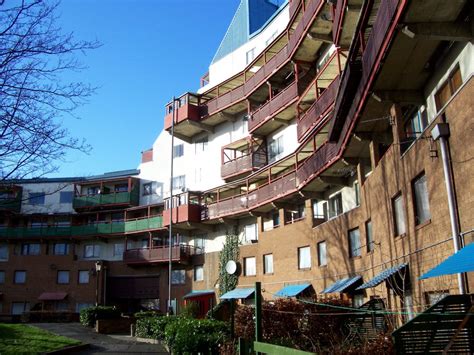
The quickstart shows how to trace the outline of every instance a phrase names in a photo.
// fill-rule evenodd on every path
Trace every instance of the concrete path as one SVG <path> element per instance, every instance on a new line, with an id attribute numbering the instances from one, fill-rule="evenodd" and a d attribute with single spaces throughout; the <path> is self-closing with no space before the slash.
<path id="1" fill-rule="evenodd" d="M 111 335 L 97 334 L 93 329 L 84 327 L 78 323 L 33 323 L 32 325 L 60 335 L 79 340 L 84 343 L 90 343 L 90 348 L 84 351 L 76 352 L 74 354 L 98 354 L 102 353 L 117 354 L 169 354 L 162 345 L 152 344 L 137 342 L 135 338 L 125 335 Z"/>

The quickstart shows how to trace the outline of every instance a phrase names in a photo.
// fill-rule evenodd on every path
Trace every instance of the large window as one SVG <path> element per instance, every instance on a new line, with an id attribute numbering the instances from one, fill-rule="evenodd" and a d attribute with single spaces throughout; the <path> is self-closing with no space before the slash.
<path id="1" fill-rule="evenodd" d="M 173 182 L 172 180 L 173 186 L 173 190 L 182 189 L 186 188 L 185 187 L 185 175 L 181 175 L 179 176 L 173 177 Z"/>
<path id="2" fill-rule="evenodd" d="M 55 243 L 53 247 L 53 254 L 56 255 L 68 255 L 69 250 L 68 245 L 67 243 Z"/>
<path id="3" fill-rule="evenodd" d="M 374 250 L 375 245 L 374 242 L 372 228 L 372 224 L 371 220 L 369 220 L 365 223 L 366 235 L 366 246 L 367 252 L 372 252 L 370 251 Z"/>
<path id="4" fill-rule="evenodd" d="M 24 255 L 40 255 L 41 249 L 41 245 L 38 243 L 24 243 L 26 244 L 22 244 L 21 254 Z"/>
<path id="5" fill-rule="evenodd" d="M 38 192 L 30 192 L 29 195 L 29 204 L 34 205 L 44 205 L 45 203 L 45 193 L 41 192 L 37 193 Z"/>
<path id="6" fill-rule="evenodd" d="M 357 229 L 350 230 L 349 233 L 349 247 L 350 257 L 354 257 L 359 256 L 361 255 L 361 251 L 360 234 L 359 228 L 355 228 Z"/>
<path id="7" fill-rule="evenodd" d="M 60 194 L 60 202 L 61 204 L 72 203 L 73 197 L 73 192 L 71 191 L 61 191 Z"/>
<path id="8" fill-rule="evenodd" d="M 273 274 L 274 271 L 273 266 L 273 254 L 267 254 L 263 256 L 264 266 L 264 274 Z"/>
<path id="9" fill-rule="evenodd" d="M 174 286 L 175 285 L 185 284 L 186 276 L 186 271 L 183 269 L 179 269 L 181 270 L 172 270 L 171 277 L 171 282 Z"/>
<path id="10" fill-rule="evenodd" d="M 416 178 L 413 182 L 413 190 L 415 209 L 415 221 L 416 225 L 421 224 L 428 221 L 431 217 L 429 204 L 427 182 L 426 177 L 424 174 Z"/>
<path id="11" fill-rule="evenodd" d="M 26 283 L 26 271 L 15 271 L 14 274 L 14 283 L 17 284 L 22 284 Z"/>
<path id="12" fill-rule="evenodd" d="M 180 145 L 175 145 L 173 148 L 173 158 L 177 158 L 183 156 L 184 154 L 184 145 L 182 144 L 178 144 Z"/>
<path id="13" fill-rule="evenodd" d="M 395 234 L 396 236 L 405 234 L 406 232 L 405 212 L 404 211 L 403 197 L 400 192 L 396 197 L 394 197 L 392 201 L 392 205 L 394 217 L 394 224 Z"/>
<path id="14" fill-rule="evenodd" d="M 447 80 L 435 94 L 436 107 L 438 111 L 445 105 L 456 91 L 462 84 L 462 79 L 459 66 L 457 66 L 450 74 Z"/>
<path id="15" fill-rule="evenodd" d="M 318 255 L 318 264 L 319 266 L 323 266 L 327 265 L 327 249 L 326 242 L 324 241 L 317 243 Z"/>
<path id="16" fill-rule="evenodd" d="M 204 270 L 202 265 L 198 265 L 194 267 L 194 281 L 203 281 L 204 279 Z"/>
<path id="17" fill-rule="evenodd" d="M 89 282 L 89 271 L 87 270 L 80 270 L 78 274 L 78 283 L 81 284 L 88 284 Z"/>
<path id="18" fill-rule="evenodd" d="M 143 196 L 145 196 L 152 195 L 153 193 L 152 186 L 152 182 L 147 183 L 143 184 Z"/>
<path id="19" fill-rule="evenodd" d="M 100 256 L 100 245 L 96 244 L 90 244 L 84 246 L 84 257 L 87 258 L 99 258 Z"/>
<path id="20" fill-rule="evenodd" d="M 61 270 L 57 272 L 57 283 L 60 284 L 69 284 L 70 275 L 69 271 L 65 270 Z"/>
<path id="21" fill-rule="evenodd" d="M 298 268 L 301 269 L 307 269 L 311 268 L 311 258 L 310 247 L 308 246 L 304 246 L 306 247 L 302 247 L 298 248 Z"/>
<path id="22" fill-rule="evenodd" d="M 1 261 L 5 261 L 8 260 L 8 245 L 6 244 L 0 244 L 0 259 Z"/>
<path id="23" fill-rule="evenodd" d="M 122 258 L 123 256 L 125 246 L 124 243 L 115 243 L 114 246 L 114 252 L 113 252 L 115 257 L 118 257 Z"/>
<path id="24" fill-rule="evenodd" d="M 30 306 L 29 302 L 12 302 L 11 311 L 12 315 L 19 315 L 29 311 L 30 310 Z"/>
<path id="25" fill-rule="evenodd" d="M 268 154 L 269 162 L 272 162 L 278 159 L 282 154 L 284 150 L 283 140 L 283 136 L 281 136 L 271 141 L 268 146 Z"/>
<path id="26" fill-rule="evenodd" d="M 342 200 L 342 195 L 341 193 L 337 193 L 337 194 L 330 198 L 329 201 L 329 218 L 333 218 L 343 213 Z"/>
<path id="27" fill-rule="evenodd" d="M 254 257 L 246 257 L 248 258 L 244 258 L 244 275 L 247 276 L 255 276 L 256 274 L 256 258 Z"/>
<path id="28" fill-rule="evenodd" d="M 258 232 L 257 225 L 255 222 L 254 224 L 250 224 L 245 226 L 245 240 L 246 242 L 257 241 L 258 239 Z"/>

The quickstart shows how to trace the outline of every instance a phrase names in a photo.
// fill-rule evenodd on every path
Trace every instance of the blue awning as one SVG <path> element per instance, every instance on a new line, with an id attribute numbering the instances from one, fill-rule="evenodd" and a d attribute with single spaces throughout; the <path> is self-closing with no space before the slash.
<path id="1" fill-rule="evenodd" d="M 338 293 L 343 292 L 360 280 L 363 278 L 360 276 L 356 276 L 354 277 L 350 277 L 338 280 L 333 284 L 329 286 L 321 292 L 322 294 L 329 293 Z"/>
<path id="2" fill-rule="evenodd" d="M 197 290 L 189 293 L 184 296 L 183 295 L 183 299 L 197 297 L 207 295 L 213 295 L 214 293 L 214 291 L 212 290 Z"/>
<path id="3" fill-rule="evenodd" d="M 434 268 L 422 275 L 419 279 L 424 279 L 446 275 L 448 275 L 474 271 L 474 243 L 471 243 L 449 257 Z"/>
<path id="4" fill-rule="evenodd" d="M 252 295 L 255 291 L 255 288 L 237 288 L 233 290 L 226 293 L 219 298 L 221 299 L 243 299 L 247 298 Z"/>
<path id="5" fill-rule="evenodd" d="M 407 263 L 403 263 L 390 268 L 383 271 L 377 275 L 372 279 L 358 287 L 357 290 L 360 290 L 374 287 L 378 285 L 399 271 L 403 269 L 409 265 Z"/>
<path id="6" fill-rule="evenodd" d="M 302 292 L 304 291 L 312 285 L 309 283 L 304 283 L 306 284 L 290 285 L 286 286 L 281 289 L 275 293 L 274 297 L 294 297 L 298 295 Z"/>

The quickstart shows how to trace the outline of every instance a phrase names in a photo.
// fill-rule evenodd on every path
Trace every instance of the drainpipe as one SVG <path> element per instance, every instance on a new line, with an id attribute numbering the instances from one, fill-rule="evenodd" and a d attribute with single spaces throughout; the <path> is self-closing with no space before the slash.
<path id="1" fill-rule="evenodd" d="M 456 206 L 456 200 L 454 188 L 454 180 L 452 168 L 450 164 L 450 154 L 448 146 L 448 138 L 450 134 L 448 123 L 440 123 L 435 125 L 431 132 L 432 138 L 440 143 L 441 155 L 445 179 L 445 183 L 447 192 L 449 213 L 450 217 L 452 237 L 455 252 L 458 252 L 461 248 L 459 239 L 460 231 L 458 212 Z M 458 273 L 457 275 L 460 295 L 466 293 L 464 273 Z"/>

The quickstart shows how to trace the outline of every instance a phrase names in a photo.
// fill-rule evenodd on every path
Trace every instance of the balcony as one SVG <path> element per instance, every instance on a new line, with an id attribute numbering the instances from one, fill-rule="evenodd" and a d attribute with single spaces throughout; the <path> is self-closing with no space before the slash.
<path id="1" fill-rule="evenodd" d="M 164 129 L 169 131 L 171 129 L 174 116 L 174 129 L 176 133 L 183 135 L 187 137 L 191 137 L 201 131 L 202 126 L 200 123 L 200 100 L 198 96 L 188 93 L 175 100 L 174 105 L 171 101 L 166 107 L 166 113 L 164 121 Z"/>
<path id="2" fill-rule="evenodd" d="M 123 261 L 128 264 L 138 265 L 142 265 L 164 263 L 169 263 L 169 253 L 170 251 L 168 246 L 159 246 L 157 247 L 126 250 L 123 255 Z M 171 256 L 172 262 L 183 264 L 189 264 L 192 256 L 197 253 L 193 247 L 186 245 L 177 245 L 171 247 Z"/>
<path id="3" fill-rule="evenodd" d="M 235 179 L 243 175 L 254 171 L 266 165 L 267 163 L 267 155 L 265 142 L 261 139 L 248 137 L 223 147 L 222 154 L 221 177 L 225 180 Z"/>
<path id="4" fill-rule="evenodd" d="M 129 220 L 125 221 L 125 233 L 133 233 L 154 230 L 163 228 L 163 216 L 152 216 L 154 217 L 136 218 L 138 219 Z"/>
<path id="5" fill-rule="evenodd" d="M 197 223 L 201 221 L 201 213 L 200 196 L 191 192 L 187 192 L 173 197 L 172 200 L 168 198 L 164 201 L 165 207 L 163 214 L 163 226 L 166 227 L 170 225 L 170 218 L 172 214 L 172 224 L 181 224 L 183 228 L 191 226 L 191 223 Z"/>
<path id="6" fill-rule="evenodd" d="M 0 186 L 0 212 L 10 212 L 19 213 L 21 210 L 22 190 L 22 186 L 11 185 L 7 186 Z"/>
<path id="7" fill-rule="evenodd" d="M 137 206 L 139 203 L 139 180 L 134 178 L 129 178 L 124 180 L 110 181 L 101 181 L 84 184 L 75 187 L 75 196 L 73 200 L 73 208 L 77 210 L 96 209 L 103 207 L 126 207 Z"/>

